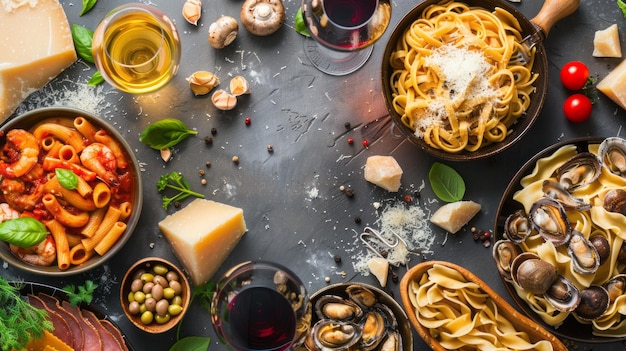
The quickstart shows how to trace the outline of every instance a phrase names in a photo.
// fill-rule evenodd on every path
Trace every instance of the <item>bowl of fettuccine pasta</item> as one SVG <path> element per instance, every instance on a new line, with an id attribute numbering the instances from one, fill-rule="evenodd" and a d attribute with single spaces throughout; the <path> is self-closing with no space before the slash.
<path id="1" fill-rule="evenodd" d="M 427 0 L 420 3 L 404 16 L 393 30 L 384 52 L 381 69 L 383 93 L 391 118 L 402 134 L 432 156 L 453 161 L 481 159 L 500 153 L 522 138 L 536 120 L 544 104 L 548 83 L 547 57 L 541 41 L 549 29 L 536 25 L 511 5 L 499 0 L 471 0 L 445 1 Z M 548 1 L 541 11 L 557 20 L 577 8 L 579 0 Z M 529 50 L 521 43 L 530 34 L 538 38 L 535 47 Z M 566 10 L 556 6 L 551 3 L 567 4 Z"/>
<path id="2" fill-rule="evenodd" d="M 0 128 L 0 231 L 4 235 L 14 236 L 12 240 L 0 241 L 0 257 L 10 265 L 32 273 L 47 275 L 68 275 L 84 272 L 100 265 L 119 251 L 129 239 L 139 219 L 142 206 L 142 186 L 138 163 L 130 147 L 118 131 L 97 116 L 77 109 L 61 107 L 46 107 L 27 112 L 10 120 Z M 37 237 L 37 241 L 26 244 L 26 237 L 21 237 L 26 231 Z"/>

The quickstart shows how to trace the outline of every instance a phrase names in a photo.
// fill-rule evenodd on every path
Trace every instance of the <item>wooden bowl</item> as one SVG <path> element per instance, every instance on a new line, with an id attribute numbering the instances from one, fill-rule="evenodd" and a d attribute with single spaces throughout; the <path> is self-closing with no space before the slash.
<path id="1" fill-rule="evenodd" d="M 120 290 L 120 302 L 127 318 L 138 328 L 146 332 L 154 334 L 163 333 L 171 329 L 180 322 L 187 311 L 189 307 L 192 292 L 189 280 L 182 270 L 172 263 L 164 259 L 157 257 L 146 257 L 136 262 L 128 269 L 123 278 Z M 141 314 L 134 314 L 129 311 L 129 301 L 128 297 L 131 292 L 131 286 L 134 280 L 143 272 L 152 270 L 158 264 L 164 265 L 170 272 L 175 272 L 179 278 L 178 280 L 182 287 L 181 297 L 182 299 L 182 312 L 175 316 L 171 316 L 167 322 L 163 323 L 158 323 L 152 320 L 152 323 L 146 324 L 141 321 Z"/>
<path id="2" fill-rule="evenodd" d="M 508 319 L 516 328 L 516 330 L 527 333 L 532 343 L 544 340 L 550 341 L 555 351 L 568 351 L 567 347 L 557 338 L 552 334 L 535 322 L 516 310 L 510 305 L 500 296 L 475 275 L 464 268 L 452 263 L 441 261 L 427 261 L 419 264 L 410 269 L 403 277 L 400 284 L 400 290 L 402 302 L 406 311 L 410 322 L 418 333 L 431 348 L 436 351 L 444 351 L 446 350 L 436 339 L 431 336 L 429 329 L 421 325 L 416 316 L 416 311 L 409 297 L 409 287 L 412 282 L 420 279 L 422 275 L 435 265 L 442 265 L 453 269 L 459 272 L 468 281 L 476 283 L 494 301 L 498 308 L 499 313 Z"/>

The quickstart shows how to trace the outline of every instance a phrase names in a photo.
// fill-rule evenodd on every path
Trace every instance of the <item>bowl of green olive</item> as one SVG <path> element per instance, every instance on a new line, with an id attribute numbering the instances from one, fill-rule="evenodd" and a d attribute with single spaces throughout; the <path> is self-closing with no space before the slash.
<path id="1" fill-rule="evenodd" d="M 159 257 L 146 257 L 136 262 L 129 268 L 124 276 L 120 290 L 120 301 L 127 318 L 137 327 L 146 332 L 156 334 L 165 332 L 171 329 L 180 322 L 187 310 L 190 302 L 191 288 L 187 277 L 182 270 L 172 263 Z"/>

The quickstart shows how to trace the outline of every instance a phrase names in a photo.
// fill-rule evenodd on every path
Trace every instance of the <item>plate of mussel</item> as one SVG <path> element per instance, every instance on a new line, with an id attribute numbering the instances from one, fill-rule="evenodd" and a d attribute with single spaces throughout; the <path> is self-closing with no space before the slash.
<path id="1" fill-rule="evenodd" d="M 402 308 L 393 298 L 383 291 L 373 286 L 364 283 L 352 282 L 334 284 L 323 288 L 312 294 L 310 299 L 312 311 L 310 327 L 298 350 L 318 351 L 323 350 L 354 350 L 387 351 L 408 351 L 413 350 L 413 339 L 411 327 L 406 314 Z"/>
<path id="2" fill-rule="evenodd" d="M 626 247 L 623 243 L 626 236 L 626 140 L 619 137 L 585 137 L 560 142 L 545 149 L 523 165 L 507 187 L 498 207 L 494 227 L 493 258 L 505 286 L 517 304 L 533 319 L 557 335 L 573 340 L 593 343 L 612 342 L 626 339 Z"/>

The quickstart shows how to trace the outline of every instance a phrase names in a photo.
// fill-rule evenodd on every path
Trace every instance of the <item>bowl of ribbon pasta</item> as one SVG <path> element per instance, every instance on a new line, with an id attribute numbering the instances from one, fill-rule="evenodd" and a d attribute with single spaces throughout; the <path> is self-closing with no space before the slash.
<path id="1" fill-rule="evenodd" d="M 403 17 L 394 29 L 384 51 L 381 68 L 382 88 L 388 111 L 397 129 L 412 142 L 431 155 L 444 160 L 462 161 L 486 158 L 502 152 L 522 138 L 536 120 L 544 104 L 548 83 L 547 55 L 540 41 L 530 52 L 521 43 L 526 36 L 537 32 L 537 26 L 527 19 L 515 8 L 503 1 L 484 0 L 446 1 L 428 0 L 421 2 Z"/>
<path id="2" fill-rule="evenodd" d="M 142 186 L 138 163 L 126 141 L 116 130 L 99 118 L 83 111 L 71 108 L 48 107 L 30 111 L 11 120 L 0 128 L 0 257 L 9 264 L 33 273 L 48 275 L 68 275 L 87 271 L 103 263 L 121 249 L 131 236 L 140 216 L 142 205 Z"/>

